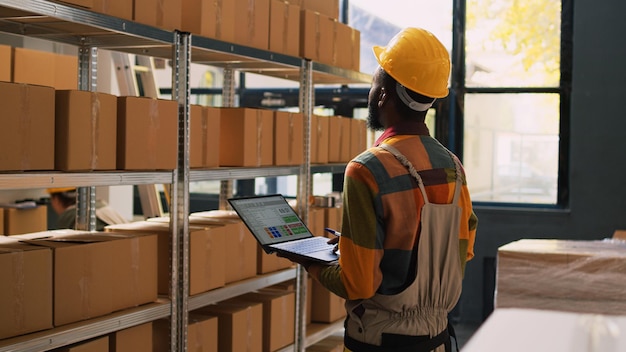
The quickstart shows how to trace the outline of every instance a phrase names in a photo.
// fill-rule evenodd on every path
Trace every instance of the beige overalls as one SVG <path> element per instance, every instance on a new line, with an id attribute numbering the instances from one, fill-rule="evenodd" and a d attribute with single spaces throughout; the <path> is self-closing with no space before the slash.
<path id="1" fill-rule="evenodd" d="M 348 315 L 346 322 L 346 351 L 362 352 L 375 351 L 395 352 L 406 351 L 426 352 L 430 351 L 443 352 L 450 343 L 448 332 L 448 314 L 454 307 L 460 296 L 462 285 L 462 271 L 459 256 L 459 243 L 458 232 L 460 227 L 461 209 L 458 205 L 462 183 L 460 166 L 454 157 L 456 169 L 456 184 L 452 204 L 435 204 L 429 202 L 422 180 L 410 162 L 394 148 L 383 143 L 380 147 L 392 153 L 409 171 L 412 176 L 416 179 L 425 202 L 421 215 L 421 231 L 418 245 L 416 278 L 410 286 L 397 295 L 387 295 L 377 294 L 369 299 L 345 302 Z M 382 346 L 371 349 L 371 345 Z M 370 346 L 359 344 L 363 342 Z"/>

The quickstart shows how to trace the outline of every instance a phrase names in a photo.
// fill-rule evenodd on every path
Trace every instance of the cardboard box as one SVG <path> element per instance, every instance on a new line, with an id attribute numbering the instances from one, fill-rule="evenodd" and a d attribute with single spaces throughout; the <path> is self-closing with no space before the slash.
<path id="1" fill-rule="evenodd" d="M 306 352 L 343 352 L 344 348 L 343 337 L 334 335 L 331 335 L 323 340 L 318 342 L 313 345 L 307 347 Z"/>
<path id="2" fill-rule="evenodd" d="M 495 306 L 499 308 L 522 308 L 545 309 L 598 314 L 626 314 L 626 302 L 623 298 L 626 291 L 626 243 L 615 241 L 542 240 L 524 239 L 503 246 L 498 249 Z"/>
<path id="3" fill-rule="evenodd" d="M 205 225 L 222 226 L 224 231 L 226 240 L 225 251 L 225 257 L 228 258 L 228 265 L 224 266 L 225 283 L 227 284 L 250 278 L 256 276 L 257 248 L 258 244 L 243 222 L 239 219 L 222 219 L 211 216 L 211 211 L 205 212 L 191 213 L 189 220 L 190 224 L 200 226 Z"/>
<path id="4" fill-rule="evenodd" d="M 352 59 L 350 68 L 355 71 L 360 72 L 361 45 L 360 40 L 361 34 L 359 30 L 352 28 L 352 36 L 351 34 L 352 42 L 352 48 L 351 55 Z"/>
<path id="5" fill-rule="evenodd" d="M 320 236 L 325 236 L 326 232 L 324 231 L 325 223 L 325 208 L 313 206 L 309 207 L 308 220 L 306 225 L 313 235 Z"/>
<path id="6" fill-rule="evenodd" d="M 209 168 L 219 166 L 220 128 L 220 109 L 212 107 L 205 107 L 198 105 L 191 105 L 190 116 L 190 168 Z"/>
<path id="7" fill-rule="evenodd" d="M 0 339 L 11 337 L 46 329 L 52 328 L 52 252 L 49 248 L 21 243 L 17 239 L 6 237 L 0 237 L 0 281 L 3 287 L 0 294 Z"/>
<path id="8" fill-rule="evenodd" d="M 117 144 L 117 168 L 123 170 L 171 170 L 176 168 L 177 159 L 178 127 L 178 103 L 171 100 L 162 100 L 140 97 L 119 97 L 118 101 Z"/>
<path id="9" fill-rule="evenodd" d="M 152 302 L 157 301 L 157 266 L 158 260 L 157 253 L 157 234 L 149 234 L 107 233 L 108 235 L 125 239 L 125 241 L 114 241 L 117 246 L 115 258 L 115 264 L 112 268 L 114 276 L 115 288 L 112 292 L 112 310 L 115 311 L 133 307 Z"/>
<path id="10" fill-rule="evenodd" d="M 351 159 L 363 152 L 367 149 L 367 130 L 366 121 L 361 119 L 353 118 L 349 120 L 351 121 L 350 145 L 350 149 L 349 158 Z"/>
<path id="11" fill-rule="evenodd" d="M 12 58 L 12 47 L 5 45 L 0 45 L 0 81 L 11 82 Z"/>
<path id="12" fill-rule="evenodd" d="M 263 290 L 256 292 L 252 292 L 239 296 L 236 298 L 245 301 L 261 303 L 263 308 L 263 329 L 263 351 L 269 352 L 278 350 L 294 342 L 295 330 L 295 293 L 291 291 L 279 290 Z"/>
<path id="13" fill-rule="evenodd" d="M 304 9 L 310 10 L 314 12 L 318 12 L 322 14 L 335 20 L 339 18 L 339 0 L 295 0 L 296 3 L 299 3 L 301 8 Z"/>
<path id="14" fill-rule="evenodd" d="M 86 341 L 83 341 L 72 345 L 59 348 L 54 351 L 61 352 L 109 352 L 109 336 L 105 336 Z"/>
<path id="15" fill-rule="evenodd" d="M 58 90 L 74 90 L 78 89 L 78 58 L 74 55 L 54 54 L 54 80 L 53 87 Z"/>
<path id="16" fill-rule="evenodd" d="M 187 340 L 187 351 L 212 352 L 218 352 L 218 317 L 190 312 L 188 317 Z M 151 352 L 170 352 L 170 321 L 167 319 L 160 319 L 154 322 L 154 350 Z"/>
<path id="17" fill-rule="evenodd" d="M 263 344 L 263 332 L 262 328 L 263 318 L 263 306 L 261 303 L 247 302 L 242 302 L 231 299 L 218 304 L 207 306 L 195 311 L 200 314 L 204 314 L 213 315 L 218 317 L 218 351 L 223 352 L 239 351 L 256 352 L 261 352 Z"/>
<path id="18" fill-rule="evenodd" d="M 116 166 L 117 103 L 117 97 L 109 94 L 74 90 L 57 90 L 55 104 L 55 169 L 65 171 L 94 170 L 114 170 Z"/>
<path id="19" fill-rule="evenodd" d="M 318 62 L 332 65 L 333 51 L 334 47 L 333 38 L 334 20 L 320 13 L 309 10 L 302 10 L 301 15 L 300 24 L 301 28 L 300 32 L 301 36 L 300 41 L 300 56 Z"/>
<path id="20" fill-rule="evenodd" d="M 300 44 L 300 7 L 293 4 L 287 1 L 279 0 L 271 0 L 270 9 L 269 50 L 273 52 L 280 53 L 292 56 L 299 56 Z"/>
<path id="21" fill-rule="evenodd" d="M 117 331 L 109 335 L 109 352 L 153 352 L 153 322 L 143 324 Z M 169 336 L 167 333 L 165 336 Z M 166 344 L 167 347 L 170 344 Z"/>
<path id="22" fill-rule="evenodd" d="M 286 165 L 299 165 L 303 163 L 304 155 L 304 116 L 300 113 L 296 113 L 281 111 L 276 111 L 274 117 L 274 164 L 279 166 Z"/>
<path id="23" fill-rule="evenodd" d="M 269 166 L 273 164 L 273 158 L 274 152 L 273 148 L 274 138 L 273 134 L 274 130 L 273 123 L 274 118 L 273 111 L 269 110 L 244 108 L 221 108 L 220 125 L 220 166 L 228 166 L 232 167 L 241 166 L 247 167 L 264 166 Z"/>
<path id="24" fill-rule="evenodd" d="M 615 239 L 626 240 L 626 230 L 615 230 L 613 235 L 613 239 Z"/>
<path id="25" fill-rule="evenodd" d="M 327 164 L 329 161 L 329 146 L 330 140 L 329 136 L 330 120 L 330 116 L 311 115 L 311 140 L 310 153 L 311 151 L 310 159 L 312 164 Z"/>
<path id="26" fill-rule="evenodd" d="M 2 210 L 0 210 L 0 235 L 5 235 L 4 228 L 5 230 L 4 215 L 4 211 Z"/>
<path id="27" fill-rule="evenodd" d="M 189 294 L 192 295 L 208 291 L 215 288 L 225 286 L 225 271 L 226 259 L 225 255 L 226 237 L 222 226 L 212 227 L 189 225 Z M 171 245 L 169 223 L 152 221 L 140 221 L 126 224 L 110 225 L 104 229 L 108 232 L 125 232 L 156 233 L 158 237 L 158 262 L 157 266 L 158 276 L 158 294 L 169 295 L 171 266 L 170 255 L 170 249 Z"/>
<path id="28" fill-rule="evenodd" d="M 236 2 L 231 0 L 182 0 L 182 18 L 181 29 L 204 37 L 216 39 L 228 42 L 235 42 L 235 10 Z"/>
<path id="29" fill-rule="evenodd" d="M 332 293 L 317 281 L 313 279 L 312 290 L 312 306 L 311 311 L 312 316 L 311 318 L 312 322 L 323 323 L 332 323 L 346 316 L 345 305 L 345 299 L 342 298 Z"/>
<path id="30" fill-rule="evenodd" d="M 47 206 L 43 205 L 32 208 L 26 208 L 22 209 L 18 208 L 3 208 L 4 218 L 4 235 L 16 235 L 35 232 L 46 231 L 47 229 Z"/>
<path id="31" fill-rule="evenodd" d="M 89 9 L 93 7 L 93 0 L 57 0 L 54 2 L 58 2 L 77 6 L 82 7 Z"/>
<path id="32" fill-rule="evenodd" d="M 329 144 L 328 149 L 329 151 L 328 162 L 332 163 L 336 162 L 341 163 L 350 161 L 351 147 L 351 119 L 349 118 L 338 116 L 331 116 L 330 118 L 329 133 Z"/>
<path id="33" fill-rule="evenodd" d="M 305 301 L 306 309 L 306 313 L 305 322 L 307 325 L 311 323 L 312 294 L 312 279 L 309 275 L 307 278 L 306 295 L 306 303 Z M 295 292 L 296 288 L 296 284 L 295 279 L 293 279 L 281 283 L 270 286 L 261 290 L 281 290 L 286 291 Z"/>
<path id="34" fill-rule="evenodd" d="M 342 215 L 343 215 L 341 207 L 330 207 L 328 208 L 324 208 L 324 212 L 325 216 L 324 221 L 324 227 L 328 227 L 336 230 L 341 232 L 342 224 Z M 332 238 L 335 236 L 327 233 L 326 237 Z"/>
<path id="35" fill-rule="evenodd" d="M 352 41 L 352 28 L 346 24 L 336 21 L 333 24 L 333 41 L 334 45 L 332 61 L 332 66 L 348 69 L 352 69 L 352 52 L 354 48 Z"/>
<path id="36" fill-rule="evenodd" d="M 183 7 L 180 0 L 135 0 L 128 3 L 134 4 L 133 11 L 132 13 L 134 21 L 155 27 L 161 28 L 167 30 L 180 30 L 183 12 Z"/>
<path id="37" fill-rule="evenodd" d="M 54 53 L 24 48 L 13 48 L 12 60 L 13 58 L 12 81 L 16 83 L 21 83 L 51 87 L 54 87 L 56 74 L 55 73 L 55 55 Z"/>
<path id="38" fill-rule="evenodd" d="M 93 5 L 92 9 L 93 11 L 128 20 L 133 20 L 133 13 L 134 9 L 133 5 L 134 1 L 120 0 L 93 0 Z M 146 9 L 142 9 L 139 11 L 146 11 Z"/>
<path id="39" fill-rule="evenodd" d="M 0 171 L 52 170 L 54 168 L 55 122 L 54 114 L 55 96 L 54 89 L 48 87 L 0 82 L 0 104 L 3 108 L 3 117 L 0 123 L 0 150 L 9 151 L 0 154 Z"/>
<path id="40" fill-rule="evenodd" d="M 269 42 L 270 0 L 234 0 L 235 4 L 237 10 L 235 14 L 235 20 L 237 24 L 235 27 L 235 43 L 268 51 Z"/>

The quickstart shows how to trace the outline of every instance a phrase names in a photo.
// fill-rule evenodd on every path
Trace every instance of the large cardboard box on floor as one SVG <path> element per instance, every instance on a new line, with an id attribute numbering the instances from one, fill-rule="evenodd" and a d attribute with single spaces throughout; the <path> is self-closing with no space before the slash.
<path id="1" fill-rule="evenodd" d="M 55 124 L 54 115 L 55 93 L 53 88 L 33 85 L 0 82 L 0 104 L 3 108 L 3 117 L 0 123 L 0 150 L 6 151 L 0 154 L 0 171 L 52 170 L 54 166 Z"/>
<path id="2" fill-rule="evenodd" d="M 206 107 L 198 105 L 191 105 L 190 114 L 190 168 L 209 168 L 219 166 L 220 128 L 220 109 L 213 107 Z"/>
<path id="3" fill-rule="evenodd" d="M 498 249 L 495 306 L 499 308 L 526 308 L 556 310 L 598 314 L 619 314 L 626 315 L 626 302 L 623 297 L 626 290 L 626 243 L 619 241 L 590 241 L 523 239 L 502 246 Z"/>
<path id="4" fill-rule="evenodd" d="M 276 111 L 274 117 L 274 164 L 279 166 L 288 165 L 299 165 L 303 163 L 304 155 L 304 117 L 301 113 L 297 113 L 281 111 Z"/>
<path id="5" fill-rule="evenodd" d="M 70 90 L 57 90 L 55 104 L 55 170 L 69 171 L 92 170 L 116 170 L 117 101 L 117 97 L 109 94 L 86 91 Z"/>
<path id="6" fill-rule="evenodd" d="M 310 154 L 311 163 L 318 164 L 325 164 L 329 162 L 329 146 L 330 142 L 329 137 L 330 116 L 311 115 L 311 133 L 310 148 L 311 156 Z"/>
<path id="7" fill-rule="evenodd" d="M 0 45 L 0 81 L 11 82 L 12 58 L 12 47 L 5 45 Z"/>
<path id="8" fill-rule="evenodd" d="M 212 227 L 189 225 L 189 294 L 192 295 L 208 291 L 215 288 L 225 286 L 225 267 L 226 263 L 225 250 L 226 246 L 224 230 L 222 226 Z M 156 233 L 158 237 L 157 243 L 158 249 L 158 261 L 157 265 L 158 277 L 158 294 L 168 295 L 170 288 L 170 248 L 171 244 L 169 223 L 154 221 L 141 221 L 125 224 L 110 225 L 105 228 L 106 232 Z"/>
<path id="9" fill-rule="evenodd" d="M 47 229 L 47 206 L 42 205 L 31 208 L 14 208 L 8 207 L 0 209 L 3 213 L 4 227 L 3 231 L 5 235 L 17 235 L 35 232 L 46 231 Z"/>
<path id="10" fill-rule="evenodd" d="M 235 27 L 235 43 L 268 51 L 270 19 L 270 0 L 234 0 L 237 11 L 235 13 L 235 20 L 237 24 Z"/>
<path id="11" fill-rule="evenodd" d="M 188 317 L 187 340 L 187 351 L 212 352 L 218 352 L 218 317 L 190 312 Z M 171 326 L 169 319 L 160 319 L 154 322 L 154 350 L 149 350 L 152 352 L 169 352 Z"/>
<path id="12" fill-rule="evenodd" d="M 0 281 L 3 287 L 0 292 L 0 339 L 11 337 L 46 329 L 52 328 L 52 292 L 53 288 L 52 277 L 52 252 L 49 248 L 21 243 L 15 238 L 0 236 Z"/>
<path id="13" fill-rule="evenodd" d="M 153 352 L 153 323 L 149 322 L 121 330 L 115 332 L 109 335 L 110 348 L 108 352 Z M 169 342 L 164 345 L 168 346 Z M 165 336 L 170 337 L 166 333 Z"/>
<path id="14" fill-rule="evenodd" d="M 332 65 L 334 44 L 333 39 L 334 20 L 320 13 L 309 10 L 302 10 L 300 22 L 300 56 L 321 63 Z"/>
<path id="15" fill-rule="evenodd" d="M 193 311 L 199 314 L 218 316 L 218 352 L 242 351 L 253 352 L 261 352 L 263 344 L 263 303 L 245 302 L 231 299 Z"/>
<path id="16" fill-rule="evenodd" d="M 227 1 L 221 0 L 182 0 L 182 17 L 181 30 L 186 31 L 199 36 L 216 39 L 228 42 L 235 42 L 235 11 L 236 2 L 231 0 Z"/>
<path id="17" fill-rule="evenodd" d="M 250 278 L 256 276 L 257 250 L 257 242 L 244 224 L 238 217 L 221 217 L 219 211 L 204 211 L 190 214 L 189 223 L 198 226 L 207 225 L 218 226 L 222 226 L 226 237 L 225 256 L 228 260 L 228 265 L 225 266 L 225 283 L 227 284 Z"/>
<path id="18" fill-rule="evenodd" d="M 272 110 L 241 108 L 222 108 L 220 119 L 220 166 L 228 166 L 233 167 L 242 166 L 246 167 L 269 166 L 273 165 L 274 125 L 273 127 L 274 113 Z"/>
<path id="19" fill-rule="evenodd" d="M 118 101 L 117 144 L 117 168 L 123 170 L 171 170 L 175 168 L 177 160 L 178 124 L 178 103 L 171 100 L 164 100 L 141 97 L 119 97 Z"/>
<path id="20" fill-rule="evenodd" d="M 311 318 L 312 322 L 323 323 L 332 323 L 346 316 L 345 305 L 345 299 L 342 298 L 332 293 L 317 281 L 313 279 L 312 290 L 312 306 L 311 311 L 312 316 Z"/>
<path id="21" fill-rule="evenodd" d="M 300 44 L 300 7 L 288 1 L 280 0 L 271 0 L 270 7 L 270 22 L 269 45 L 269 50 L 273 52 L 280 53 L 292 56 L 299 56 Z"/>
<path id="22" fill-rule="evenodd" d="M 181 28 L 182 14 L 183 8 L 180 0 L 134 0 L 128 2 L 134 5 L 133 10 L 133 17 L 134 21 L 144 24 L 168 30 L 180 30 Z"/>
<path id="23" fill-rule="evenodd" d="M 288 345 L 294 343 L 295 329 L 295 292 L 282 290 L 266 290 L 247 293 L 236 298 L 245 301 L 262 303 L 263 309 L 263 351 L 268 352 L 275 351 Z"/>

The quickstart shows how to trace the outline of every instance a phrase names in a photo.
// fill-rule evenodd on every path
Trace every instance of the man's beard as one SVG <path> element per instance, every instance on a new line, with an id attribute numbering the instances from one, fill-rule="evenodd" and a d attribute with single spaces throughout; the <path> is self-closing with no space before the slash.
<path id="1" fill-rule="evenodd" d="M 367 127 L 374 131 L 382 131 L 384 130 L 384 126 L 380 123 L 379 118 L 379 112 L 378 108 L 376 104 L 370 104 L 372 103 L 368 104 L 368 111 L 369 113 L 367 119 Z"/>

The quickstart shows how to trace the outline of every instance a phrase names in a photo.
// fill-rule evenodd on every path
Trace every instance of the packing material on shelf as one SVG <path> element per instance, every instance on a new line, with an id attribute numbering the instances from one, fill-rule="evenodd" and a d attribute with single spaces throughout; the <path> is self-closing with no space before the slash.
<path id="1" fill-rule="evenodd" d="M 109 352 L 109 336 L 105 336 L 101 337 L 98 337 L 87 341 L 83 341 L 67 346 L 56 349 L 55 348 L 55 352 Z"/>
<path id="2" fill-rule="evenodd" d="M 124 170 L 171 170 L 176 168 L 178 135 L 178 105 L 176 101 L 138 97 L 118 97 L 117 144 L 117 169 Z"/>
<path id="3" fill-rule="evenodd" d="M 12 47 L 5 45 L 0 45 L 0 81 L 11 82 L 12 55 Z"/>
<path id="4" fill-rule="evenodd" d="M 97 12 L 116 17 L 127 20 L 133 20 L 133 12 L 134 10 L 133 5 L 135 1 L 115 0 L 93 0 L 93 5 L 92 10 Z M 140 11 L 144 11 L 147 9 L 143 9 Z"/>
<path id="5" fill-rule="evenodd" d="M 208 107 L 197 105 L 190 105 L 190 148 L 189 152 L 190 164 L 190 168 L 210 168 L 219 166 L 220 128 L 220 108 Z"/>
<path id="6" fill-rule="evenodd" d="M 313 164 L 325 164 L 329 162 L 329 146 L 330 142 L 329 135 L 330 118 L 327 116 L 315 115 L 311 115 L 310 148 L 310 162 Z"/>
<path id="7" fill-rule="evenodd" d="M 269 50 L 273 52 L 280 53 L 296 57 L 299 56 L 300 44 L 300 7 L 288 1 L 280 0 L 271 0 L 270 7 Z"/>
<path id="8" fill-rule="evenodd" d="M 183 20 L 182 16 L 183 6 L 180 0 L 135 0 L 129 1 L 133 6 L 133 20 L 140 23 L 163 29 L 172 31 L 181 29 L 182 21 Z"/>
<path id="9" fill-rule="evenodd" d="M 110 348 L 109 352 L 153 352 L 153 322 L 148 322 L 118 331 L 109 334 L 110 344 Z M 163 345 L 168 346 L 168 341 Z M 170 335 L 165 334 L 166 337 Z"/>
<path id="10" fill-rule="evenodd" d="M 235 42 L 235 9 L 236 1 L 210 0 L 182 0 L 182 18 L 181 29 L 185 31 L 205 37 L 216 39 L 227 42 Z"/>
<path id="11" fill-rule="evenodd" d="M 73 230 L 56 230 L 16 236 L 23 242 L 52 249 L 53 255 L 53 318 L 54 326 L 59 326 L 105 315 L 117 310 L 155 301 L 157 297 L 155 289 L 155 260 L 142 260 L 147 255 L 152 258 L 156 258 L 152 241 L 136 241 L 133 236 L 122 236 L 100 232 L 84 232 Z M 123 292 L 114 292 L 114 290 L 123 290 Z M 140 274 L 145 277 L 137 279 Z M 123 297 L 126 293 L 129 297 Z"/>
<path id="12" fill-rule="evenodd" d="M 626 316 L 614 316 L 517 308 L 500 308 L 494 310 L 486 320 L 463 347 L 463 352 L 499 352 L 505 350 L 509 352 L 588 352 L 592 351 L 615 352 L 626 350 Z"/>
<path id="13" fill-rule="evenodd" d="M 329 134 L 329 154 L 328 158 L 330 163 L 344 163 L 350 161 L 351 155 L 351 118 L 339 116 L 330 116 Z"/>
<path id="14" fill-rule="evenodd" d="M 333 60 L 334 38 L 333 32 L 334 24 L 334 20 L 329 17 L 314 11 L 304 9 L 301 11 L 300 28 L 300 56 L 310 60 L 326 64 L 331 65 Z"/>
<path id="15" fill-rule="evenodd" d="M 52 250 L 49 248 L 21 242 L 16 238 L 0 236 L 0 281 L 4 287 L 0 292 L 0 339 L 12 337 L 41 330 L 52 328 L 53 311 L 52 300 L 53 281 L 52 272 Z"/>
<path id="16" fill-rule="evenodd" d="M 209 352 L 218 351 L 218 317 L 190 312 L 188 316 L 187 339 L 187 351 L 204 351 Z M 151 352 L 170 352 L 170 341 L 169 335 L 171 328 L 169 319 L 160 319 L 154 322 L 154 350 L 148 350 Z M 127 350 L 131 352 L 136 350 Z"/>
<path id="17" fill-rule="evenodd" d="M 225 255 L 226 241 L 225 232 L 222 226 L 204 226 L 189 225 L 189 295 L 202 293 L 225 285 L 225 267 L 226 259 Z M 170 267 L 171 263 L 169 250 L 171 241 L 170 237 L 171 233 L 169 223 L 153 221 L 139 221 L 125 224 L 110 225 L 105 228 L 105 232 L 138 233 L 152 233 L 157 235 L 158 256 L 157 260 L 158 294 L 167 295 L 170 289 Z"/>
<path id="18" fill-rule="evenodd" d="M 268 50 L 269 46 L 270 8 L 270 0 L 234 0 L 236 8 L 235 17 L 236 24 L 235 29 L 235 43 L 264 50 Z"/>
<path id="19" fill-rule="evenodd" d="M 263 342 L 263 351 L 268 352 L 275 351 L 293 343 L 295 334 L 295 292 L 282 290 L 272 290 L 266 289 L 244 294 L 235 298 L 248 302 L 261 303 L 263 308 L 262 320 Z"/>
<path id="20" fill-rule="evenodd" d="M 76 56 L 60 54 L 39 50 L 16 47 L 12 49 L 12 81 L 15 83 L 22 83 L 52 87 L 56 89 L 78 89 L 78 60 Z"/>
<path id="21" fill-rule="evenodd" d="M 45 171 L 54 169 L 55 121 L 54 115 L 55 93 L 54 88 L 34 85 L 0 82 L 0 104 L 3 108 L 3 117 L 0 123 L 0 150 L 4 150 L 0 157 L 0 171 L 21 171 L 38 170 Z"/>
<path id="22" fill-rule="evenodd" d="M 498 249 L 495 303 L 496 308 L 528 308 L 603 314 L 626 314 L 626 302 L 623 297 L 626 292 L 626 243 L 615 241 L 592 241 L 536 239 L 523 239 L 502 246 Z"/>
<path id="23" fill-rule="evenodd" d="M 70 90 L 57 90 L 55 104 L 55 170 L 68 171 L 95 170 L 116 170 L 117 104 L 117 97 L 109 94 L 86 91 Z"/>
<path id="24" fill-rule="evenodd" d="M 263 316 L 263 307 L 262 303 L 243 301 L 239 301 L 235 299 L 229 299 L 216 304 L 203 307 L 192 312 L 194 313 L 214 316 L 218 316 L 218 352 L 224 352 L 237 351 L 262 352 L 263 340 L 263 332 L 262 328 Z"/>
<path id="25" fill-rule="evenodd" d="M 274 125 L 273 127 L 274 112 L 271 110 L 246 108 L 221 108 L 220 125 L 220 166 L 240 166 L 245 167 L 268 166 L 273 165 Z"/>
<path id="26" fill-rule="evenodd" d="M 282 111 L 276 111 L 274 115 L 274 164 L 279 166 L 290 165 L 299 165 L 303 163 L 304 155 L 304 118 L 302 114 L 298 113 Z"/>
<path id="27" fill-rule="evenodd" d="M 312 312 L 311 321 L 318 323 L 332 323 L 346 316 L 345 305 L 345 300 L 331 292 L 314 279 L 312 282 Z"/>
<path id="28" fill-rule="evenodd" d="M 12 207 L 5 204 L 0 209 L 3 214 L 4 226 L 3 231 L 6 236 L 25 234 L 33 232 L 47 231 L 48 210 L 46 205 L 35 205 L 31 207 Z"/>

